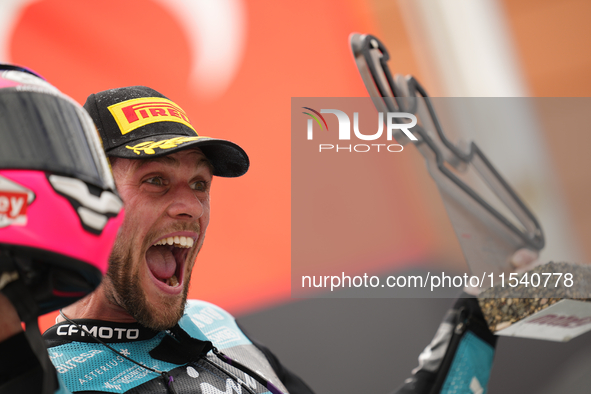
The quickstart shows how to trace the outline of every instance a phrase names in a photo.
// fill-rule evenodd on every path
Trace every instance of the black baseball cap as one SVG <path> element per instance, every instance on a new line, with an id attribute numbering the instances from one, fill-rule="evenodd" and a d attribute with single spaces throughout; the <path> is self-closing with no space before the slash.
<path id="1" fill-rule="evenodd" d="M 184 149 L 198 147 L 214 166 L 213 175 L 224 177 L 237 177 L 246 173 L 249 167 L 249 159 L 245 151 L 233 142 L 199 135 L 193 126 L 184 110 L 159 92 L 144 86 L 133 86 L 108 90 L 89 95 L 84 106 L 94 121 L 102 140 L 104 150 L 107 156 L 131 159 L 146 159 L 167 155 Z"/>

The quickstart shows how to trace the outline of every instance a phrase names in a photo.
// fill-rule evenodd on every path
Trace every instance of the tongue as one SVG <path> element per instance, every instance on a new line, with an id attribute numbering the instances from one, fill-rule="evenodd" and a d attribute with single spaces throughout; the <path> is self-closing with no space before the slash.
<path id="1" fill-rule="evenodd" d="M 166 246 L 151 246 L 146 253 L 146 258 L 148 266 L 154 276 L 159 279 L 168 279 L 174 275 L 176 268 L 176 261 L 170 248 Z"/>

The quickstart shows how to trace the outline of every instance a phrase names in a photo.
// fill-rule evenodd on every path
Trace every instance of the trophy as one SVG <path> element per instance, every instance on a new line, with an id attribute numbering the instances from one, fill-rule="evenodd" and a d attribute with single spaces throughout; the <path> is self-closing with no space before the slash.
<path id="1" fill-rule="evenodd" d="M 525 273 L 516 273 L 510 263 L 511 256 L 517 251 L 524 248 L 537 252 L 543 248 L 545 243 L 543 231 L 536 217 L 496 169 L 476 143 L 454 142 L 445 133 L 436 111 L 434 100 L 414 77 L 398 75 L 393 77 L 388 66 L 389 55 L 384 45 L 374 36 L 354 33 L 349 38 L 356 65 L 376 109 L 381 113 L 387 113 L 406 126 L 393 130 L 393 138 L 401 145 L 413 144 L 424 158 L 429 173 L 437 186 L 472 276 L 479 278 L 479 301 L 490 328 L 495 334 L 561 341 L 566 341 L 591 329 L 591 303 L 584 301 L 590 299 L 591 271 L 587 267 L 564 263 L 547 263 Z"/>

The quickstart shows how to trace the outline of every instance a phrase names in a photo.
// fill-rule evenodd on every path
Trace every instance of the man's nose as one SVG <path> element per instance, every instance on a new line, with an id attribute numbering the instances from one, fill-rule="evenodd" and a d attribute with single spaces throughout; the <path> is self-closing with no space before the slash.
<path id="1" fill-rule="evenodd" d="M 195 191 L 188 185 L 179 185 L 173 188 L 169 194 L 170 204 L 167 210 L 170 217 L 177 219 L 198 219 L 204 214 L 204 204 L 197 196 Z"/>

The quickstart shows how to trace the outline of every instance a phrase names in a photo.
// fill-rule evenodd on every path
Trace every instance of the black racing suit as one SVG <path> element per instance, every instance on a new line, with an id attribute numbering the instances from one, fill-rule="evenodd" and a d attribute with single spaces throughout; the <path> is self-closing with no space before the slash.
<path id="1" fill-rule="evenodd" d="M 78 325 L 66 322 L 55 325 L 44 334 L 48 347 L 49 356 L 55 366 L 60 385 L 56 393 L 202 393 L 207 394 L 276 393 L 307 394 L 313 392 L 303 381 L 283 367 L 269 350 L 251 341 L 240 329 L 231 315 L 214 305 L 201 301 L 189 301 L 184 315 L 179 324 L 170 330 L 157 332 L 134 323 L 130 324 L 81 319 L 75 321 Z M 403 394 L 460 393 L 485 393 L 493 358 L 495 338 L 486 327 L 476 301 L 472 298 L 460 298 L 452 310 L 448 312 L 435 337 L 419 358 L 419 365 L 396 393 Z M 98 343 L 84 329 L 111 347 Z M 1 343 L 0 354 L 5 355 L 6 343 Z M 0 368 L 5 361 L 6 357 L 1 357 Z M 140 366 L 122 356 L 135 360 Z M 4 382 L 0 378 L 0 391 Z"/>

